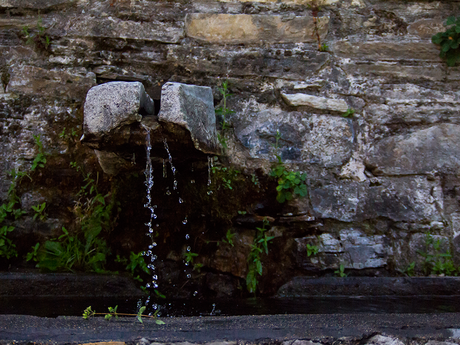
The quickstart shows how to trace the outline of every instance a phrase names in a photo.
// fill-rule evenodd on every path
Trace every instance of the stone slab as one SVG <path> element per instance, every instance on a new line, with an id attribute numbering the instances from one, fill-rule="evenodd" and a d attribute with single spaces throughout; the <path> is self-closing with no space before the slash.
<path id="1" fill-rule="evenodd" d="M 454 277 L 433 278 L 429 277 L 348 277 L 344 278 L 336 277 L 330 277 L 314 278 L 303 276 L 295 277 L 289 282 L 280 287 L 277 294 L 278 297 L 301 297 L 324 296 L 427 296 L 445 296 L 460 295 L 460 277 Z"/>
<path id="2" fill-rule="evenodd" d="M 233 44 L 266 43 L 289 43 L 316 42 L 314 26 L 314 18 L 311 16 L 297 16 L 293 18 L 284 17 L 279 15 L 258 15 L 236 14 L 209 14 L 195 13 L 186 15 L 185 28 L 186 36 L 211 43 L 222 44 L 228 43 Z M 320 36 L 323 38 L 327 35 L 329 19 L 328 17 L 320 17 L 317 19 Z"/>
<path id="3" fill-rule="evenodd" d="M 404 60 L 441 62 L 442 61 L 439 56 L 439 50 L 436 45 L 426 42 L 383 42 L 379 41 L 361 42 L 337 41 L 332 44 L 331 50 L 339 57 L 363 60 L 376 60 L 381 61 Z"/>
<path id="4" fill-rule="evenodd" d="M 9 8 L 32 9 L 39 10 L 44 9 L 48 9 L 56 6 L 65 5 L 69 5 L 73 4 L 76 0 L 31 0 L 33 1 L 27 0 L 0 0 L 0 8 L 4 8 L 9 9 Z"/>
<path id="5" fill-rule="evenodd" d="M 383 139 L 373 145 L 369 150 L 367 154 L 367 164 L 375 168 L 384 174 L 393 175 L 427 174 L 438 171 L 457 173 L 460 167 L 460 126 L 453 124 L 439 124 L 426 129 L 422 129 L 409 134 L 393 136 Z"/>
<path id="6" fill-rule="evenodd" d="M 338 0 L 282 0 L 281 2 L 284 4 L 296 4 L 309 6 L 310 5 L 315 5 L 322 6 L 334 4 L 340 1 Z M 277 0 L 253 0 L 250 2 L 259 3 L 278 3 L 281 1 Z M 221 2 L 247 2 L 247 0 L 218 0 Z"/>
<path id="7" fill-rule="evenodd" d="M 101 137 L 124 125 L 128 125 L 135 122 L 140 122 L 142 117 L 139 113 L 153 114 L 154 110 L 153 100 L 146 94 L 143 84 L 139 82 L 110 82 L 93 87 L 89 90 L 86 99 L 84 109 L 84 127 L 85 135 L 93 135 Z"/>
<path id="8" fill-rule="evenodd" d="M 263 48 L 257 47 L 226 47 L 224 48 L 188 46 L 176 46 L 168 48 L 167 61 L 194 73 L 201 73 L 221 75 L 223 71 L 231 71 L 232 75 L 237 76 L 244 76 L 259 77 L 264 76 L 287 79 L 295 79 L 312 77 L 330 61 L 330 54 L 307 48 L 289 46 L 273 48 L 267 47 Z"/>
<path id="9" fill-rule="evenodd" d="M 73 68 L 65 68 L 61 69 L 57 68 L 52 70 L 28 65 L 20 65 L 9 69 L 11 75 L 8 87 L 8 91 L 20 94 L 53 97 L 61 99 L 73 99 L 77 101 L 82 101 L 87 91 L 96 84 L 96 76 L 93 72 L 89 72 L 85 69 Z"/>
<path id="10" fill-rule="evenodd" d="M 317 96 L 306 94 L 301 93 L 291 94 L 287 94 L 281 91 L 281 95 L 285 101 L 288 105 L 296 107 L 301 106 L 306 106 L 320 110 L 326 110 L 338 112 L 346 112 L 348 108 L 346 101 L 342 99 L 334 99 Z"/>
<path id="11" fill-rule="evenodd" d="M 214 101 L 211 87 L 182 84 L 178 83 L 169 82 L 163 85 L 161 93 L 161 109 L 158 116 L 159 121 L 165 124 L 174 124 L 186 128 L 190 133 L 191 137 L 196 149 L 211 154 L 215 153 L 217 149 L 217 139 L 216 120 L 214 108 Z"/>
<path id="12" fill-rule="evenodd" d="M 319 218 L 330 218 L 346 222 L 383 217 L 396 221 L 416 222 L 429 221 L 438 221 L 442 219 L 438 209 L 442 209 L 442 194 L 439 182 L 435 181 L 429 181 L 424 177 L 383 178 L 375 182 L 375 186 L 367 182 L 363 183 L 355 182 L 343 182 L 316 188 L 310 189 L 310 199 L 315 215 Z"/>
<path id="13" fill-rule="evenodd" d="M 237 114 L 238 118 L 234 119 L 235 132 L 239 140 L 248 150 L 251 158 L 261 158 L 271 161 L 275 160 L 275 151 L 273 147 L 277 130 L 281 134 L 279 152 L 283 161 L 300 162 L 307 162 L 328 167 L 341 165 L 349 159 L 352 153 L 353 135 L 352 123 L 347 119 L 338 116 L 322 115 L 312 115 L 305 112 L 286 112 L 276 108 L 270 108 L 263 111 L 252 113 L 245 113 Z"/>
<path id="14" fill-rule="evenodd" d="M 166 43 L 177 43 L 184 37 L 184 28 L 160 22 L 140 22 L 128 20 L 122 20 L 115 17 L 101 18 L 85 16 L 68 23 L 60 23 L 60 25 L 65 24 L 62 29 L 68 37 L 89 37 L 127 39 L 151 41 Z"/>

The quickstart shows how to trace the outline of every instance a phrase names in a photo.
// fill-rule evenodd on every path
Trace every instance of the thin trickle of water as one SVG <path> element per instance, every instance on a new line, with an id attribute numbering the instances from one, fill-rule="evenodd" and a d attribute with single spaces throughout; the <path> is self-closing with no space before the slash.
<path id="1" fill-rule="evenodd" d="M 209 187 L 211 185 L 212 181 L 211 177 L 211 173 L 213 166 L 213 158 L 210 156 L 206 157 L 208 158 L 208 177 L 207 186 Z"/>
<path id="2" fill-rule="evenodd" d="M 178 184 L 176 178 L 176 169 L 173 164 L 172 159 L 172 157 L 166 139 L 163 139 L 164 146 L 167 153 L 171 169 L 171 170 L 173 174 L 173 190 L 177 190 Z"/>
<path id="3" fill-rule="evenodd" d="M 153 223 L 157 216 L 155 212 L 157 205 L 152 205 L 152 189 L 154 185 L 153 168 L 151 160 L 151 149 L 150 128 L 144 127 L 147 131 L 146 140 L 146 166 L 144 174 L 146 179 L 145 183 L 146 187 L 146 193 L 147 203 L 143 206 L 150 211 L 150 217 L 149 221 L 145 224 L 148 228 L 147 236 L 149 236 L 152 241 L 144 255 L 150 257 L 151 264 L 147 266 L 150 270 L 152 278 L 151 282 L 146 284 L 146 288 L 152 287 L 157 290 L 158 286 L 158 277 L 155 273 L 155 267 L 153 264 L 157 257 L 152 250 L 157 245 L 154 239 L 154 234 Z M 150 296 L 146 301 L 146 306 L 150 301 Z M 158 224 L 155 225 L 158 227 Z"/>

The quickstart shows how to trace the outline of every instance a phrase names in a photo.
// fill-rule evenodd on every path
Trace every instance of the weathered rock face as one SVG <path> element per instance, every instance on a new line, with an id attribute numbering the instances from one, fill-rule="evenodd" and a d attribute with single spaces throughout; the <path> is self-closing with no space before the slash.
<path id="1" fill-rule="evenodd" d="M 114 256 L 145 250 L 144 238 L 136 238 L 148 217 L 142 208 L 145 185 L 135 174 L 123 175 L 120 171 L 141 171 L 145 165 L 145 132 L 139 121 L 162 133 L 152 138 L 153 150 L 158 153 L 154 168 L 158 219 L 161 224 L 159 256 L 163 261 L 165 281 L 182 281 L 180 264 L 189 245 L 204 274 L 187 288 L 219 295 L 238 294 L 249 269 L 247 259 L 264 217 L 268 217 L 273 238 L 262 257 L 263 271 L 258 289 L 270 294 L 295 275 L 331 275 L 342 265 L 353 274 L 397 275 L 415 261 L 415 273 L 424 273 L 421 252 L 433 251 L 427 232 L 442 243 L 442 252 L 450 251 L 457 266 L 460 258 L 460 208 L 459 67 L 448 68 L 439 57 L 439 48 L 431 43 L 429 37 L 443 29 L 443 19 L 458 12 L 458 3 L 450 1 L 325 0 L 316 2 L 299 0 L 219 1 L 121 1 L 8 0 L 0 3 L 0 71 L 3 89 L 0 93 L 0 200 L 7 203 L 12 177 L 7 173 L 15 168 L 30 173 L 32 180 L 22 179 L 16 188 L 26 215 L 16 220 L 11 214 L 5 222 L 17 226 L 10 235 L 23 255 L 37 242 L 59 236 L 60 227 L 76 226 L 74 210 L 81 202 L 81 187 L 87 183 L 87 173 L 99 171 L 98 159 L 105 173 L 120 173 L 118 184 L 101 174 L 107 198 L 122 189 L 126 196 L 110 239 Z M 307 174 L 308 196 L 281 204 L 276 201 L 277 180 L 268 175 L 279 156 L 287 170 Z M 45 168 L 29 172 L 40 149 L 35 140 L 39 136 L 47 161 Z M 39 223 L 31 206 L 46 202 L 48 219 Z M 162 137 L 168 142 L 177 171 L 172 177 Z M 105 93 L 111 82 L 129 82 L 129 87 L 120 88 L 108 98 Z M 238 244 L 217 247 L 229 228 Z M 111 115 L 102 122 L 88 114 L 93 109 Z M 226 79 L 230 96 L 223 100 L 222 86 Z M 225 107 L 230 110 L 215 117 L 214 107 Z M 315 245 L 319 252 L 309 256 L 306 245 Z M 78 141 L 84 131 L 86 141 L 96 152 Z M 220 290 L 212 279 L 217 279 L 227 285 Z M 223 153 L 218 161 L 205 156 Z M 86 96 L 98 102 L 84 105 Z M 187 164 L 177 158 L 187 156 Z M 183 239 L 189 233 L 194 241 Z"/>

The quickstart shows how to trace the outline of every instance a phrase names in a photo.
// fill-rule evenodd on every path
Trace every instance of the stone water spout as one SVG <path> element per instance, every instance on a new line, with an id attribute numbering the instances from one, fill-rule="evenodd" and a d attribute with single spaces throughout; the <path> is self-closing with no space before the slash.
<path id="1" fill-rule="evenodd" d="M 166 139 L 176 159 L 183 160 L 202 158 L 209 154 L 216 154 L 218 150 L 218 144 L 212 90 L 208 87 L 169 82 L 162 87 L 159 113 L 155 115 L 154 102 L 146 92 L 142 83 L 138 82 L 110 82 L 91 88 L 87 94 L 84 109 L 84 133 L 82 142 L 95 150 L 99 163 L 106 174 L 115 175 L 121 171 L 138 170 L 145 164 L 145 146 L 146 128 L 150 129 L 152 141 L 152 159 L 166 159 L 162 141 Z"/>

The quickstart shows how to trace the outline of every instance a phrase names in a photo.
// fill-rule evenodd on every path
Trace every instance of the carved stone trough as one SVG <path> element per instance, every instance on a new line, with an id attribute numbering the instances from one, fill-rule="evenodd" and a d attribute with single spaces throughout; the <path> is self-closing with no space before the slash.
<path id="1" fill-rule="evenodd" d="M 155 114 L 153 101 L 145 91 L 144 86 L 139 82 L 110 82 L 91 88 L 87 95 L 84 107 L 84 133 L 82 142 L 95 150 L 100 164 L 105 173 L 115 175 L 122 171 L 138 170 L 145 165 L 145 144 L 147 128 L 151 131 L 152 158 L 165 159 L 167 155 L 163 145 L 165 139 L 175 160 L 182 160 L 199 159 L 218 152 L 218 144 L 212 90 L 208 87 L 169 82 L 162 87 L 159 114 Z"/>

